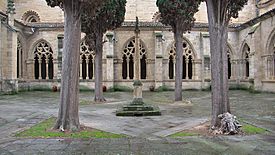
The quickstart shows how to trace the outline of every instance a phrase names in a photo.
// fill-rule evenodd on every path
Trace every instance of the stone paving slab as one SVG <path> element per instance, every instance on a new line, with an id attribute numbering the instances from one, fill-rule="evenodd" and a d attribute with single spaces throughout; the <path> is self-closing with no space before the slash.
<path id="1" fill-rule="evenodd" d="M 232 110 L 236 115 L 249 122 L 266 128 L 273 132 L 268 135 L 242 136 L 196 137 L 187 137 L 176 139 L 166 138 L 165 136 L 172 134 L 178 131 L 190 128 L 202 122 L 207 120 L 211 113 L 210 96 L 209 92 L 187 92 L 186 98 L 190 98 L 193 102 L 192 106 L 183 106 L 179 104 L 170 105 L 168 104 L 160 104 L 159 106 L 162 111 L 163 115 L 159 117 L 115 117 L 115 110 L 122 105 L 128 103 L 124 101 L 132 99 L 131 93 L 108 94 L 114 98 L 110 102 L 103 104 L 80 105 L 80 122 L 88 126 L 109 132 L 126 134 L 131 137 L 118 139 L 91 139 L 87 140 L 73 139 L 23 139 L 12 137 L 16 131 L 22 130 L 31 126 L 49 117 L 57 115 L 58 109 L 58 101 L 59 95 L 42 92 L 29 92 L 18 95 L 8 96 L 0 96 L 0 155 L 9 154 L 27 155 L 32 154 L 44 154 L 48 155 L 61 154 L 68 154 L 81 155 L 85 154 L 112 155 L 151 155 L 165 155 L 169 154 L 173 155 L 192 154 L 242 154 L 271 155 L 275 154 L 275 112 L 275 94 L 252 94 L 242 91 L 235 91 L 230 93 Z M 152 102 L 155 98 L 158 103 L 161 95 L 148 92 L 144 94 L 149 96 Z M 81 99 L 91 99 L 91 93 L 80 93 Z M 173 92 L 165 92 L 165 95 L 169 94 L 173 96 Z"/>

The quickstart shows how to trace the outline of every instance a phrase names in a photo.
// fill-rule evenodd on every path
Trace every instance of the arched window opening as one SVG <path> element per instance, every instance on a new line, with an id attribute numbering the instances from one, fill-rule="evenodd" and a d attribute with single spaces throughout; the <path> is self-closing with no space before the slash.
<path id="1" fill-rule="evenodd" d="M 95 76 L 93 74 L 94 72 L 94 62 L 93 64 L 94 61 L 92 56 L 90 54 L 89 59 L 89 79 L 91 79 Z"/>
<path id="2" fill-rule="evenodd" d="M 169 58 L 169 79 L 173 79 L 174 77 L 174 60 L 173 56 L 170 55 Z"/>
<path id="3" fill-rule="evenodd" d="M 182 73 L 182 79 L 186 79 L 186 74 L 187 76 L 186 71 L 187 71 L 186 68 L 187 64 L 186 66 L 186 58 L 184 54 L 183 58 L 183 62 Z"/>
<path id="4" fill-rule="evenodd" d="M 128 71 L 127 65 L 128 67 L 127 63 L 127 59 L 126 55 L 123 55 L 123 59 L 122 68 L 123 66 L 122 71 L 122 75 L 123 79 L 127 79 L 127 69 Z"/>
<path id="5" fill-rule="evenodd" d="M 194 68 L 194 60 L 193 62 L 194 57 L 194 53 L 193 49 L 192 49 L 190 44 L 185 40 L 184 39 L 182 46 L 183 44 L 183 58 L 182 75 L 182 79 L 193 79 L 194 73 L 193 66 Z M 175 43 L 171 48 L 169 52 L 169 79 L 174 79 L 175 77 L 175 70 L 176 54 L 176 50 Z"/>
<path id="6" fill-rule="evenodd" d="M 192 79 L 193 73 L 192 75 L 193 71 L 193 67 L 192 58 L 193 57 L 189 56 L 188 61 L 188 78 L 191 79 Z"/>
<path id="7" fill-rule="evenodd" d="M 35 69 L 35 79 L 39 79 L 39 59 L 37 55 L 35 55 L 34 61 L 35 61 L 34 65 Z"/>
<path id="8" fill-rule="evenodd" d="M 249 61 L 250 47 L 246 44 L 245 44 L 243 49 L 242 60 L 243 64 L 242 62 L 243 73 L 244 74 L 242 74 L 244 78 L 248 78 L 250 73 L 249 69 L 250 67 Z"/>
<path id="9" fill-rule="evenodd" d="M 48 69 L 49 67 L 48 71 L 48 75 L 49 79 L 53 79 L 54 75 L 53 68 L 53 59 L 52 55 L 49 55 L 48 62 Z"/>
<path id="10" fill-rule="evenodd" d="M 46 59 L 45 55 L 42 56 L 41 69 L 42 79 L 46 79 Z"/>
<path id="11" fill-rule="evenodd" d="M 231 62 L 231 57 L 229 49 L 227 52 L 228 62 L 228 79 L 232 78 L 231 77 L 231 65 L 232 67 Z"/>
<path id="12" fill-rule="evenodd" d="M 17 78 L 22 78 L 23 74 L 23 54 L 22 45 L 19 39 L 17 39 Z"/>
<path id="13" fill-rule="evenodd" d="M 53 63 L 53 53 L 52 49 L 49 45 L 49 44 L 44 41 L 40 41 L 36 46 L 34 52 L 34 62 L 35 60 L 34 67 L 35 79 L 53 79 L 54 66 Z"/>
<path id="14" fill-rule="evenodd" d="M 126 45 L 123 51 L 122 62 L 122 78 L 125 79 L 133 79 L 134 77 L 134 61 L 135 45 L 135 39 L 131 39 Z M 140 52 L 140 78 L 142 79 L 146 79 L 147 75 L 147 59 L 146 55 L 147 53 L 145 47 L 141 41 L 140 44 L 140 48 L 139 46 Z"/>
<path id="15" fill-rule="evenodd" d="M 147 56 L 143 55 L 141 61 L 140 66 L 141 64 L 140 68 L 141 66 L 141 79 L 146 79 L 146 57 Z"/>
<path id="16" fill-rule="evenodd" d="M 80 51 L 80 79 L 94 79 L 95 60 L 95 52 L 89 49 L 89 48 L 85 41 L 83 41 L 81 42 Z"/>
<path id="17" fill-rule="evenodd" d="M 130 55 L 129 62 L 129 75 L 130 79 L 133 79 L 134 77 L 134 59 L 132 55 Z"/>

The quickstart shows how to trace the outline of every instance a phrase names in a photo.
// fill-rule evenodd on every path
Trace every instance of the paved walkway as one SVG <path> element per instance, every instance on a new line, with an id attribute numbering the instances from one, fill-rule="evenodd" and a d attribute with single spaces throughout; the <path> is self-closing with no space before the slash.
<path id="1" fill-rule="evenodd" d="M 80 120 L 82 124 L 108 132 L 125 134 L 130 136 L 129 138 L 115 139 L 92 139 L 88 140 L 66 139 L 18 139 L 13 136 L 15 133 L 31 126 L 51 116 L 56 116 L 58 109 L 58 102 L 59 94 L 46 92 L 25 92 L 18 95 L 6 96 L 0 96 L 0 154 L 103 154 L 128 154 L 157 154 L 222 154 L 275 154 L 275 94 L 251 94 L 241 91 L 235 91 L 231 92 L 231 96 L 232 110 L 236 115 L 249 122 L 268 129 L 273 133 L 268 135 L 205 137 L 187 137 L 179 139 L 173 139 L 166 136 L 191 127 L 195 126 L 208 120 L 211 112 L 210 97 L 210 92 L 191 92 L 184 92 L 184 97 L 192 101 L 194 106 L 187 106 L 180 104 L 171 104 L 172 100 L 173 92 L 151 93 L 149 92 L 144 94 L 145 101 L 152 104 L 157 104 L 160 108 L 162 112 L 163 116 L 145 117 L 115 117 L 115 110 L 120 106 L 130 101 L 132 97 L 131 93 L 109 93 L 105 94 L 108 101 L 106 104 L 102 104 L 80 105 Z M 92 94 L 87 92 L 80 95 L 80 101 L 83 103 L 91 99 Z"/>

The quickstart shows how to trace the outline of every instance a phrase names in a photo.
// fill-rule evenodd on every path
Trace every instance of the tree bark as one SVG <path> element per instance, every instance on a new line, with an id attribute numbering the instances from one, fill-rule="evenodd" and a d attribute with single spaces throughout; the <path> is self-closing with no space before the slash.
<path id="1" fill-rule="evenodd" d="M 103 95 L 103 90 L 102 77 L 103 79 L 102 72 L 102 60 L 103 48 L 103 44 L 102 40 L 103 38 L 103 34 L 102 32 L 98 32 L 97 37 L 95 39 L 95 43 L 96 43 L 95 47 L 96 47 L 95 66 L 95 94 L 94 101 L 98 102 L 102 102 L 106 101 Z"/>
<path id="2" fill-rule="evenodd" d="M 220 127 L 220 121 L 218 115 L 228 112 L 230 112 L 230 109 L 228 93 L 228 73 L 227 44 L 228 22 L 223 18 L 222 11 L 223 13 L 225 8 L 222 8 L 223 4 L 219 1 L 211 0 L 207 0 L 206 3 L 207 3 L 208 19 L 209 24 L 210 42 L 211 64 L 211 73 L 212 107 L 212 114 L 211 127 L 217 128 Z"/>
<path id="3" fill-rule="evenodd" d="M 176 44 L 176 68 L 175 86 L 175 101 L 182 101 L 182 78 L 183 70 L 182 72 L 183 64 L 183 36 L 183 32 L 180 27 L 181 26 L 177 26 L 174 35 L 175 40 Z"/>
<path id="4" fill-rule="evenodd" d="M 80 129 L 79 116 L 79 69 L 80 41 L 81 37 L 80 16 L 81 5 L 79 1 L 73 0 L 65 0 L 63 6 L 64 6 L 65 20 L 64 53 L 63 57 L 62 70 L 61 89 L 60 98 L 60 104 L 58 116 L 57 121 L 54 128 L 57 129 L 74 131 Z"/>

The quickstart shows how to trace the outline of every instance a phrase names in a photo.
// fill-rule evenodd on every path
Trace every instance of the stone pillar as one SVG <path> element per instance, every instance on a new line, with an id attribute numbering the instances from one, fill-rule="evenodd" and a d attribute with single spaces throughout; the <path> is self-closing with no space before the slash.
<path id="1" fill-rule="evenodd" d="M 82 65 L 83 61 L 82 63 L 82 58 L 80 58 L 80 76 L 79 74 L 80 79 L 83 79 L 83 75 L 82 77 L 83 74 L 82 69 Z"/>
<path id="2" fill-rule="evenodd" d="M 59 74 L 58 76 L 59 73 L 58 63 L 59 65 L 59 63 L 57 59 L 53 59 L 53 79 L 58 79 Z M 60 73 L 60 75 L 61 75 L 61 74 Z"/>
<path id="3" fill-rule="evenodd" d="M 186 65 L 186 78 L 184 79 L 189 80 L 188 70 L 189 64 L 189 60 L 186 56 L 186 59 L 182 61 L 185 61 Z"/>
<path id="4" fill-rule="evenodd" d="M 4 58 L 8 63 L 2 66 L 2 70 L 4 67 L 4 71 L 2 74 L 3 81 L 2 82 L 2 90 L 6 93 L 10 93 L 17 92 L 18 90 L 17 70 L 17 34 L 16 30 L 14 26 L 14 15 L 15 13 L 14 0 L 8 0 L 7 10 L 8 18 L 8 22 L 9 28 L 8 26 L 6 30 L 7 32 L 7 46 L 6 53 L 4 53 L 5 51 L 6 50 L 2 51 L 3 56 L 5 56 Z M 1 62 L 1 64 L 3 60 L 2 58 Z"/>
<path id="5" fill-rule="evenodd" d="M 87 55 L 86 60 L 86 80 L 90 79 L 89 78 L 89 57 Z"/>
<path id="6" fill-rule="evenodd" d="M 107 82 L 106 84 L 108 88 L 113 87 L 114 83 L 114 33 L 112 32 L 108 32 L 106 35 L 106 36 L 108 40 L 108 41 L 106 45 L 107 46 L 106 53 L 106 66 L 108 66 L 104 69 L 106 69 L 106 76 Z"/>
<path id="7" fill-rule="evenodd" d="M 48 70 L 49 64 L 48 66 L 49 62 L 49 61 L 47 57 L 46 58 L 45 62 L 46 60 L 46 75 L 45 79 L 49 79 L 49 68 Z"/>
<path id="8" fill-rule="evenodd" d="M 155 81 L 155 88 L 157 88 L 163 85 L 163 55 L 163 48 L 162 39 L 163 35 L 161 31 L 155 31 L 155 71 L 154 75 Z"/>

